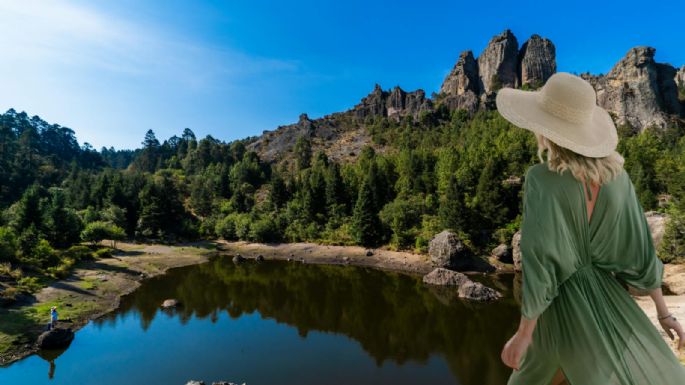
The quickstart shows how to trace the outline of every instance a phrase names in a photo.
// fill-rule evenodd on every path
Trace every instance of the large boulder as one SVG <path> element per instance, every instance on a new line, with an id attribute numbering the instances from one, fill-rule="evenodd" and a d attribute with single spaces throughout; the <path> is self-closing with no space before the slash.
<path id="1" fill-rule="evenodd" d="M 449 230 L 445 230 L 434 237 L 429 244 L 429 253 L 432 263 L 436 267 L 448 268 L 461 271 L 471 271 L 490 272 L 497 269 L 482 258 L 475 256 L 458 236 Z"/>
<path id="2" fill-rule="evenodd" d="M 457 237 L 457 235 L 450 231 L 445 230 L 435 236 L 429 243 L 429 255 L 434 266 L 446 268 L 453 267 L 456 263 L 460 256 L 466 252 L 466 247 L 462 240 Z"/>
<path id="3" fill-rule="evenodd" d="M 461 298 L 465 298 L 470 300 L 485 301 L 493 300 L 502 297 L 501 293 L 480 283 L 470 280 L 465 274 L 442 268 L 437 268 L 423 277 L 423 282 L 430 285 L 441 286 L 455 286 L 457 289 L 457 295 Z"/>
<path id="4" fill-rule="evenodd" d="M 551 41 L 534 33 L 523 45 L 519 53 L 519 62 L 518 73 L 521 86 L 529 86 L 533 88 L 537 88 L 543 85 L 551 75 L 556 72 L 555 46 Z"/>
<path id="5" fill-rule="evenodd" d="M 69 345 L 74 338 L 74 332 L 69 328 L 55 328 L 41 334 L 38 338 L 36 344 L 38 348 L 43 349 L 63 349 L 69 346 Z"/>

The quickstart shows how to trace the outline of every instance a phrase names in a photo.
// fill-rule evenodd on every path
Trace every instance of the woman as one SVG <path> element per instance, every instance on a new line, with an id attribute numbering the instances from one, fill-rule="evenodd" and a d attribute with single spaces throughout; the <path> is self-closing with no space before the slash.
<path id="1" fill-rule="evenodd" d="M 501 354 L 502 362 L 514 369 L 507 384 L 544 385 L 564 383 L 575 385 L 652 384 L 656 385 L 685 384 L 685 369 L 623 285 L 647 291 L 655 303 L 660 324 L 672 340 L 675 332 L 679 338 L 679 350 L 685 343 L 685 334 L 680 324 L 667 309 L 661 291 L 663 265 L 656 255 L 648 225 L 631 180 L 623 167 L 623 159 L 615 150 L 618 140 L 615 126 L 607 112 L 596 105 L 596 95 L 592 86 L 582 78 L 568 73 L 555 73 L 538 92 L 504 88 L 497 93 L 496 104 L 501 115 L 512 123 L 535 133 L 539 143 L 538 156 L 541 162 L 530 167 L 525 173 L 520 245 L 523 277 L 521 317 L 518 330 L 505 345 Z"/>

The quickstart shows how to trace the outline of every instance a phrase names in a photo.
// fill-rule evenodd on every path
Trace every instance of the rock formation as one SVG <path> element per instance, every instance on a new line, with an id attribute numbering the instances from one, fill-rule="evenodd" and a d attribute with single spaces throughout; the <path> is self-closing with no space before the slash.
<path id="1" fill-rule="evenodd" d="M 618 124 L 628 124 L 637 132 L 651 126 L 662 128 L 669 124 L 671 115 L 680 115 L 681 111 L 677 88 L 675 83 L 676 69 L 667 64 L 656 63 L 654 59 L 655 49 L 651 47 L 641 46 L 631 49 L 612 69 L 608 74 L 595 76 L 587 74 L 580 75 L 590 82 L 597 92 L 598 105 L 615 114 Z"/>
<path id="2" fill-rule="evenodd" d="M 534 89 L 538 88 L 544 84 L 550 76 L 556 72 L 555 46 L 551 41 L 536 34 L 533 34 L 528 41 L 523 44 L 519 53 L 518 70 L 519 83 L 523 87 L 527 86 Z"/>
<path id="3" fill-rule="evenodd" d="M 369 117 L 399 120 L 409 117 L 416 119 L 424 112 L 443 106 L 450 110 L 463 109 L 472 114 L 481 109 L 494 109 L 496 92 L 500 87 L 521 87 L 536 90 L 557 70 L 555 45 L 549 40 L 534 33 L 519 49 L 517 37 L 508 29 L 492 38 L 477 59 L 471 50 L 463 51 L 450 72 L 446 76 L 438 94 L 428 98 L 423 90 L 408 92 L 398 87 L 386 91 L 377 83 L 373 90 L 349 111 L 334 113 L 315 120 L 302 113 L 297 123 L 281 126 L 273 131 L 264 131 L 263 135 L 253 138 L 247 145 L 248 149 L 256 151 L 263 160 L 277 162 L 293 155 L 290 151 L 300 136 L 311 139 L 313 151 L 322 150 L 333 160 L 353 160 L 363 147 L 370 144 L 379 152 L 383 151 L 382 145 L 372 143 L 367 127 Z M 598 104 L 613 114 L 618 124 L 629 124 L 636 131 L 641 131 L 650 126 L 661 128 L 671 124 L 676 118 L 685 118 L 685 65 L 678 69 L 668 64 L 655 62 L 655 48 L 642 46 L 631 49 L 606 75 L 581 74 L 597 91 Z"/>
<path id="4" fill-rule="evenodd" d="M 479 88 L 486 94 L 497 90 L 502 87 L 519 87 L 519 82 L 517 74 L 518 60 L 518 41 L 511 31 L 508 29 L 502 33 L 492 38 L 485 49 L 478 58 L 479 81 Z"/>
<path id="5" fill-rule="evenodd" d="M 440 90 L 440 94 L 444 96 L 443 102 L 451 109 L 464 109 L 472 113 L 478 108 L 480 89 L 477 62 L 473 55 L 472 51 L 468 50 L 461 53 L 457 62 L 452 70 L 445 79 Z"/>

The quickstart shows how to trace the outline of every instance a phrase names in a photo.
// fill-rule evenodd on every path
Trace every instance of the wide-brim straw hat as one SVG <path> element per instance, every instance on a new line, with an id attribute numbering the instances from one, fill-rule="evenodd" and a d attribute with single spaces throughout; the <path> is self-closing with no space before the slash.
<path id="1" fill-rule="evenodd" d="M 552 75 L 540 90 L 528 91 L 511 88 L 503 88 L 499 90 L 496 99 L 497 109 L 502 116 L 515 125 L 542 135 L 558 145 L 588 157 L 604 157 L 610 155 L 616 148 L 618 141 L 617 131 L 613 121 L 607 111 L 597 105 L 596 93 L 590 83 L 578 76 L 564 72 L 559 72 Z"/>

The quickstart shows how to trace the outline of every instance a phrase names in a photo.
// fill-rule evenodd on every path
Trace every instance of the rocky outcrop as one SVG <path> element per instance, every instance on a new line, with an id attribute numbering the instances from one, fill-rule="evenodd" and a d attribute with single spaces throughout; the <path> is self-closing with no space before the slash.
<path id="1" fill-rule="evenodd" d="M 523 45 L 519 53 L 518 70 L 518 75 L 521 87 L 527 87 L 535 89 L 541 87 L 547 80 L 550 76 L 556 72 L 556 65 L 555 46 L 551 41 L 534 33 Z"/>
<path id="2" fill-rule="evenodd" d="M 658 250 L 659 248 L 665 233 L 666 224 L 668 220 L 668 215 L 659 212 L 653 211 L 645 212 L 645 216 L 650 229 L 653 240 L 654 247 Z"/>
<path id="3" fill-rule="evenodd" d="M 680 115 L 681 109 L 675 83 L 676 70 L 669 65 L 654 62 L 655 49 L 651 47 L 640 46 L 631 49 L 612 69 L 608 74 L 595 76 L 587 74 L 580 75 L 590 82 L 597 92 L 597 101 L 600 106 L 615 114 L 618 124 L 628 124 L 637 132 L 651 126 L 662 128 L 670 124 L 670 115 Z"/>
<path id="4" fill-rule="evenodd" d="M 470 280 L 465 274 L 442 268 L 437 268 L 423 277 L 423 282 L 430 285 L 443 286 L 457 286 L 457 295 L 461 298 L 465 298 L 470 300 L 489 301 L 503 297 L 501 293 L 480 283 Z"/>
<path id="5" fill-rule="evenodd" d="M 36 346 L 41 349 L 63 349 L 69 346 L 69 345 L 74 338 L 74 332 L 69 328 L 55 328 L 41 334 L 37 339 Z"/>
<path id="6" fill-rule="evenodd" d="M 432 111 L 439 106 L 451 110 L 462 109 L 472 114 L 481 109 L 495 109 L 496 91 L 502 87 L 538 88 L 557 70 L 555 45 L 547 38 L 534 34 L 519 48 L 517 37 L 508 29 L 492 38 L 477 58 L 471 50 L 463 51 L 441 86 L 438 94 L 428 98 L 423 90 L 408 92 L 397 87 L 386 91 L 377 83 L 373 90 L 356 105 L 347 111 L 335 113 L 316 119 L 311 119 L 303 113 L 296 123 L 279 127 L 273 131 L 264 131 L 261 136 L 249 139 L 247 149 L 256 151 L 262 159 L 272 162 L 279 162 L 293 157 L 292 149 L 300 136 L 310 139 L 313 151 L 323 150 L 331 159 L 338 161 L 354 160 L 364 146 L 371 145 L 378 152 L 384 152 L 383 146 L 372 142 L 367 126 L 368 118 L 387 118 L 398 120 L 410 117 L 418 119 L 424 111 Z M 667 64 L 654 61 L 655 48 L 642 46 L 633 48 L 605 75 L 580 74 L 597 90 L 598 104 L 613 114 L 619 124 L 631 125 L 634 131 L 643 131 L 647 126 L 664 127 L 672 123 L 675 118 L 685 118 L 685 65 L 679 69 Z"/>
<path id="7" fill-rule="evenodd" d="M 451 109 L 464 109 L 472 113 L 477 110 L 479 103 L 480 86 L 479 85 L 480 80 L 478 74 L 478 64 L 473 55 L 472 51 L 468 50 L 461 53 L 454 67 L 445 79 L 441 87 L 440 92 L 444 98 L 440 101 L 445 104 Z"/>
<path id="8" fill-rule="evenodd" d="M 479 82 L 479 87 L 482 92 L 486 94 L 497 90 L 502 87 L 518 87 L 519 83 L 517 74 L 518 60 L 518 41 L 511 31 L 508 29 L 502 33 L 492 38 L 485 49 L 478 58 Z"/>

